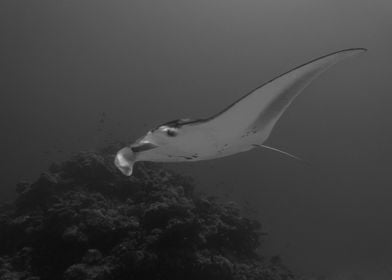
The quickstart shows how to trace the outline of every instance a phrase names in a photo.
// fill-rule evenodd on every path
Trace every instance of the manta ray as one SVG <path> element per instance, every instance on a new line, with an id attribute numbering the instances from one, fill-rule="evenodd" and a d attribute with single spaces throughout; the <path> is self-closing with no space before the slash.
<path id="1" fill-rule="evenodd" d="M 263 144 L 267 139 L 278 120 L 293 101 L 311 81 L 333 65 L 345 59 L 366 51 L 363 47 L 343 50 L 326 55 L 297 67 L 269 81 L 253 90 L 220 112 L 205 119 L 180 119 L 164 123 L 148 131 L 146 135 L 120 150 L 115 157 L 115 164 L 122 173 L 128 176 L 132 175 L 134 163 L 138 161 L 169 162 L 199 161 L 220 158 L 262 147 L 274 150 L 295 157 L 287 153 Z"/>

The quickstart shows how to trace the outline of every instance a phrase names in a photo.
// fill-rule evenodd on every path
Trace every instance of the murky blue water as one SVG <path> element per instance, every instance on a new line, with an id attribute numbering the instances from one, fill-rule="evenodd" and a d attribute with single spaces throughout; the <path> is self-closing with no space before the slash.
<path id="1" fill-rule="evenodd" d="M 269 151 L 251 152 L 213 161 L 169 166 L 196 177 L 203 189 L 223 196 L 255 210 L 248 214 L 260 217 L 270 235 L 265 245 L 271 254 L 281 254 L 284 261 L 296 271 L 308 274 L 331 276 L 358 274 L 356 279 L 391 279 L 392 240 L 391 140 L 392 66 L 392 5 L 388 0 L 365 1 L 304 1 L 163 1 L 69 1 L 1 1 L 0 6 L 0 71 L 1 185 L 0 194 L 3 199 L 12 198 L 14 185 L 19 179 L 36 177 L 50 161 L 64 159 L 74 152 L 103 145 L 113 141 L 132 141 L 157 124 L 181 117 L 206 117 L 222 109 L 256 86 L 306 61 L 340 49 L 365 46 L 370 52 L 335 66 L 306 89 L 280 120 L 268 143 L 300 156 L 312 164 L 308 167 Z"/>

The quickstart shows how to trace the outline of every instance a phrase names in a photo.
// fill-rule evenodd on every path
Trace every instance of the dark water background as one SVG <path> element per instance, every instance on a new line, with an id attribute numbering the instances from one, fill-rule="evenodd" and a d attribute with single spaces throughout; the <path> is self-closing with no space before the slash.
<path id="1" fill-rule="evenodd" d="M 181 117 L 205 117 L 220 110 L 256 86 L 289 69 L 321 55 L 344 48 L 365 47 L 369 49 L 367 53 L 338 65 L 313 83 L 296 101 L 279 122 L 268 143 L 300 156 L 311 162 L 312 166 L 308 167 L 269 151 L 256 151 L 214 161 L 169 166 L 196 177 L 202 188 L 254 209 L 250 214 L 260 218 L 270 236 L 265 246 L 270 254 L 282 254 L 284 262 L 297 271 L 309 274 L 330 275 L 332 280 L 342 275 L 359 275 L 356 279 L 392 279 L 392 147 L 392 78 L 392 4 L 389 0 L 361 1 L 354 0 L 336 1 L 309 0 L 223 1 L 104 1 L 100 0 L 34 1 L 1 0 L 0 5 L 0 98 L 1 200 L 14 198 L 13 188 L 17 180 L 35 178 L 53 160 L 65 159 L 77 151 L 100 146 L 115 140 L 132 141 L 157 124 Z"/>

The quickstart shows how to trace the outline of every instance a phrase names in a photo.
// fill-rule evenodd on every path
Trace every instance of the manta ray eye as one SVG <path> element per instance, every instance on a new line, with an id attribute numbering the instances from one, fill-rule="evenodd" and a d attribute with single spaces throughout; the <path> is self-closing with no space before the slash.
<path id="1" fill-rule="evenodd" d="M 177 135 L 177 131 L 175 129 L 169 128 L 167 129 L 166 130 L 166 134 L 171 137 L 175 137 Z"/>

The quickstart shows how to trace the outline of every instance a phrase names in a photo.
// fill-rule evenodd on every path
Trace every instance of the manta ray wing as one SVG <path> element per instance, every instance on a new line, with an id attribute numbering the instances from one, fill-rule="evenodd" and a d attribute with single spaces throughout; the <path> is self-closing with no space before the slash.
<path id="1" fill-rule="evenodd" d="M 257 133 L 260 139 L 258 143 L 262 143 L 267 139 L 276 123 L 294 99 L 310 82 L 330 67 L 346 58 L 366 51 L 366 49 L 357 48 L 359 49 L 348 49 L 333 53 L 314 60 L 293 69 L 262 85 L 249 93 L 216 115 L 210 118 L 205 124 L 214 130 L 223 139 L 235 139 L 246 133 Z"/>

